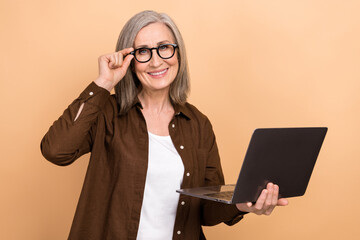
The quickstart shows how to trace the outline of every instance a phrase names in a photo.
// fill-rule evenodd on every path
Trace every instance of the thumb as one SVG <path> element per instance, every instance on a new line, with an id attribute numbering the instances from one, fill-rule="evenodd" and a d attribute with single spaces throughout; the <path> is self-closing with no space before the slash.
<path id="1" fill-rule="evenodd" d="M 277 206 L 285 206 L 289 204 L 288 200 L 285 198 L 280 198 L 278 201 Z"/>

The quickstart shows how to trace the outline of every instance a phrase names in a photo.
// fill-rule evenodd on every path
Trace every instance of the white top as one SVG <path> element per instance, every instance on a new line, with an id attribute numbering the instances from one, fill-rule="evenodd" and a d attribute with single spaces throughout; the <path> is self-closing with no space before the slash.
<path id="1" fill-rule="evenodd" d="M 168 240 L 172 239 L 177 208 L 179 199 L 179 194 L 175 191 L 180 188 L 183 178 L 184 170 L 184 166 L 180 156 L 174 146 L 170 137 L 171 136 L 161 136 L 155 135 L 149 132 L 149 145 L 148 166 L 143 201 L 137 238 L 139 240 Z"/>

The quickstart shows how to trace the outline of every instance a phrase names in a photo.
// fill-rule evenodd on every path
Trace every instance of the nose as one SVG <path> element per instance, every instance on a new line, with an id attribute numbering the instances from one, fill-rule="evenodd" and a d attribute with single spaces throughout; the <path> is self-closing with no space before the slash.
<path id="1" fill-rule="evenodd" d="M 163 60 L 158 54 L 156 50 L 157 49 L 152 49 L 153 53 L 152 51 L 152 56 L 150 60 L 150 65 L 153 67 L 157 67 L 161 65 L 163 61 Z"/>

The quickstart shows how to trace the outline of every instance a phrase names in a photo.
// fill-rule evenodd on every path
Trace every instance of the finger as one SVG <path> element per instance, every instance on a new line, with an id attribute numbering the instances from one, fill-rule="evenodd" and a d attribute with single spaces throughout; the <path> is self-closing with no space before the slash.
<path id="1" fill-rule="evenodd" d="M 133 57 L 133 55 L 129 54 L 135 49 L 131 48 L 125 48 L 127 49 L 123 49 L 113 54 L 115 59 L 116 60 L 114 65 L 112 65 L 112 68 L 118 68 L 123 66 L 124 62 L 124 58 L 126 58 L 128 56 L 131 58 L 127 61 L 130 61 L 129 64 L 130 64 L 131 60 Z M 123 67 L 126 69 L 128 68 L 128 64 L 125 64 L 127 65 Z"/>
<path id="2" fill-rule="evenodd" d="M 131 61 L 134 57 L 134 56 L 130 54 L 126 56 L 123 61 L 122 66 L 125 71 L 129 66 L 131 62 Z"/>
<path id="3" fill-rule="evenodd" d="M 111 58 L 111 54 L 106 54 L 108 55 L 103 55 L 98 58 L 99 67 L 100 73 L 103 70 L 108 69 L 110 65 L 111 61 L 110 56 Z"/>
<path id="4" fill-rule="evenodd" d="M 289 204 L 288 200 L 284 198 L 280 198 L 277 203 L 277 206 L 285 206 Z"/>
<path id="5" fill-rule="evenodd" d="M 275 206 L 276 206 L 278 202 L 279 190 L 279 186 L 275 184 L 274 187 L 272 202 L 272 205 Z"/>
<path id="6" fill-rule="evenodd" d="M 239 211 L 246 212 L 250 212 L 250 208 L 248 204 L 249 203 L 240 203 L 236 204 L 236 206 L 237 207 Z"/>
<path id="7" fill-rule="evenodd" d="M 118 52 L 122 54 L 124 56 L 128 55 L 129 54 L 133 51 L 134 51 L 134 48 L 130 47 L 132 48 L 125 48 L 119 51 Z"/>
<path id="8" fill-rule="evenodd" d="M 265 215 L 270 215 L 276 206 L 284 206 L 288 205 L 288 200 L 284 198 L 278 199 L 278 193 L 279 189 L 277 185 L 275 185 L 277 188 L 278 189 L 274 191 L 278 192 L 276 194 L 276 199 L 274 196 L 273 200 L 273 204 L 272 207 L 265 211 Z M 275 194 L 274 195 L 275 197 Z"/>
<path id="9" fill-rule="evenodd" d="M 114 66 L 118 67 L 121 67 L 123 63 L 123 54 L 119 52 L 118 52 L 114 53 L 114 54 L 116 61 L 116 65 Z"/>
<path id="10" fill-rule="evenodd" d="M 268 190 L 267 189 L 263 189 L 263 190 L 255 204 L 254 207 L 256 210 L 257 211 L 263 210 L 261 209 L 263 208 L 268 192 Z"/>
<path id="11" fill-rule="evenodd" d="M 277 203 L 278 189 L 277 185 L 272 184 L 274 183 L 269 183 L 267 187 L 267 188 L 269 192 L 267 197 L 265 206 L 264 207 L 264 214 L 266 215 L 270 215 L 274 209 Z M 275 198 L 275 202 L 274 200 Z"/>
<path id="12" fill-rule="evenodd" d="M 273 197 L 274 187 L 273 183 L 268 183 L 267 186 L 268 193 L 267 197 L 265 201 L 265 207 L 268 208 L 272 205 L 272 201 Z"/>
<path id="13" fill-rule="evenodd" d="M 112 67 L 120 67 L 121 65 L 119 61 L 119 59 L 121 56 L 120 57 L 118 53 L 114 53 L 113 55 L 115 60 L 114 66 Z"/>
<path id="14" fill-rule="evenodd" d="M 110 57 L 111 61 L 111 65 L 109 65 L 110 68 L 115 69 L 121 67 L 122 63 L 122 59 L 123 57 L 121 53 L 117 52 L 116 52 L 112 54 L 111 55 Z"/>
<path id="15" fill-rule="evenodd" d="M 270 215 L 274 208 L 275 208 L 276 204 L 276 202 L 274 206 L 273 203 L 273 197 L 275 193 L 274 192 L 274 184 L 272 183 L 268 183 L 267 188 L 268 192 L 267 197 L 265 201 L 265 203 L 263 207 L 263 213 L 266 215 Z"/>
<path id="16" fill-rule="evenodd" d="M 109 59 L 108 65 L 110 69 L 116 68 L 116 59 L 114 55 L 115 54 L 111 54 L 108 59 Z"/>

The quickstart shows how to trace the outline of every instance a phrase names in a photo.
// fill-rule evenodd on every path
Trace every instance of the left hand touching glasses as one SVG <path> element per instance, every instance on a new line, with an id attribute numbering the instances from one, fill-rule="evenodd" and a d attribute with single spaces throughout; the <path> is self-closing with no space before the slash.
<path id="1" fill-rule="evenodd" d="M 276 185 L 272 183 L 268 183 L 267 188 L 262 191 L 260 195 L 255 204 L 253 204 L 250 202 L 246 203 L 242 203 L 236 204 L 237 208 L 241 211 L 246 212 L 250 212 L 254 213 L 258 215 L 270 215 L 276 206 L 284 206 L 288 205 L 288 200 L 284 198 L 278 199 L 279 191 L 279 187 Z"/>

